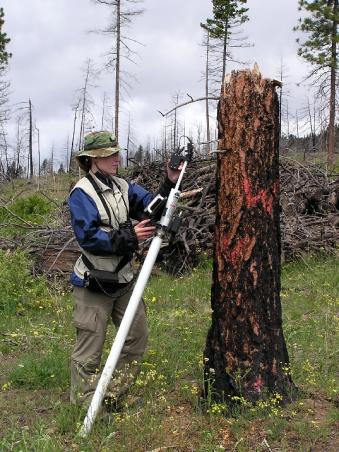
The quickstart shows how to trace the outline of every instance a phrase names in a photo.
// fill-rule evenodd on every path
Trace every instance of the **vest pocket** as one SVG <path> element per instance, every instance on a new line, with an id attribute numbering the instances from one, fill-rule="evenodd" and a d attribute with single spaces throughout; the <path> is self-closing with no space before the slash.
<path id="1" fill-rule="evenodd" d="M 81 305 L 82 304 L 76 304 L 75 309 L 73 315 L 73 325 L 78 329 L 95 333 L 97 330 L 98 321 L 97 323 L 98 310 L 97 307 Z"/>

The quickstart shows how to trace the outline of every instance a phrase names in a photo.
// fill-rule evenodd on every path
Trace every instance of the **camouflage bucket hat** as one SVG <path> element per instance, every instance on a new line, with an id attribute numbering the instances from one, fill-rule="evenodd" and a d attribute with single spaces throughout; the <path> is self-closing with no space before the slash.
<path id="1" fill-rule="evenodd" d="M 78 159 L 85 156 L 92 157 L 107 157 L 119 152 L 120 148 L 117 142 L 115 135 L 110 132 L 106 131 L 101 131 L 97 132 L 92 132 L 85 136 L 84 141 L 84 148 L 77 156 Z"/>

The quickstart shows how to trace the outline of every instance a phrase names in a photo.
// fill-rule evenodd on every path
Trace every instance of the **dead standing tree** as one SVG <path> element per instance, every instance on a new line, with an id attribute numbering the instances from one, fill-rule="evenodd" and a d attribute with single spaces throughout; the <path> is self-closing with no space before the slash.
<path id="1" fill-rule="evenodd" d="M 233 401 L 235 397 L 243 396 L 248 401 L 255 402 L 265 397 L 267 393 L 278 392 L 286 402 L 290 397 L 294 387 L 287 370 L 289 360 L 282 329 L 282 320 L 280 298 L 279 164 L 278 157 L 279 131 L 279 106 L 274 82 L 262 78 L 257 68 L 252 71 L 234 72 L 222 89 L 218 115 L 219 123 L 219 148 L 217 168 L 217 202 L 212 295 L 212 324 L 208 334 L 205 353 L 206 392 L 212 388 L 212 396 L 217 400 Z"/>
<path id="2" fill-rule="evenodd" d="M 138 54 L 132 47 L 136 44 L 142 44 L 135 39 L 125 35 L 125 32 L 130 26 L 134 17 L 143 13 L 143 8 L 128 8 L 129 5 L 134 5 L 141 4 L 144 0 L 93 0 L 94 3 L 106 5 L 111 9 L 112 21 L 102 32 L 106 35 L 113 37 L 113 45 L 108 55 L 106 66 L 107 69 L 113 69 L 115 73 L 115 92 L 114 129 L 115 136 L 119 141 L 120 121 L 121 86 L 129 87 L 126 79 L 129 73 L 122 70 L 122 58 L 134 64 L 133 58 Z"/>

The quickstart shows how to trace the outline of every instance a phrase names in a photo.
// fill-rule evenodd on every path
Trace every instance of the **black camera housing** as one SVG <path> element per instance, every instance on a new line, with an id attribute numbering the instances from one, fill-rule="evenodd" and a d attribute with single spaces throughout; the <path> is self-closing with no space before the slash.
<path id="1" fill-rule="evenodd" d="M 169 164 L 169 168 L 173 169 L 174 170 L 178 170 L 179 167 L 181 162 L 185 159 L 184 158 L 179 152 L 174 152 L 176 153 L 172 153 L 171 156 Z"/>

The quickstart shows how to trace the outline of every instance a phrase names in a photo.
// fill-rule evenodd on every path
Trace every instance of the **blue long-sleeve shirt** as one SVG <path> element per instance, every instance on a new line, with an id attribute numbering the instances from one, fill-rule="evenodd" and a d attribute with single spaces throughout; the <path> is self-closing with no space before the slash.
<path id="1" fill-rule="evenodd" d="M 115 254 L 111 234 L 99 228 L 102 224 L 98 209 L 93 199 L 80 188 L 76 188 L 72 193 L 69 199 L 69 206 L 71 213 L 71 220 L 73 229 L 77 240 L 80 246 L 87 251 L 95 255 L 106 255 Z M 153 199 L 154 195 L 144 189 L 140 185 L 130 183 L 128 192 L 129 206 L 129 215 L 132 219 L 139 220 L 143 219 L 143 213 L 144 209 Z"/>
<path id="2" fill-rule="evenodd" d="M 94 255 L 106 256 L 109 255 L 122 255 L 128 252 L 133 253 L 137 248 L 138 242 L 133 228 L 120 228 L 109 232 L 105 231 L 101 228 L 102 224 L 99 211 L 93 199 L 80 188 L 75 188 L 71 194 L 68 202 L 71 214 L 71 222 L 77 241 L 82 248 Z M 153 199 L 154 195 L 135 183 L 128 183 L 129 214 L 130 218 L 141 221 L 144 217 L 144 209 Z M 167 196 L 173 185 L 167 178 L 158 190 L 163 196 Z M 85 280 L 78 278 L 73 271 L 71 278 L 71 282 L 75 285 L 83 287 Z"/>

